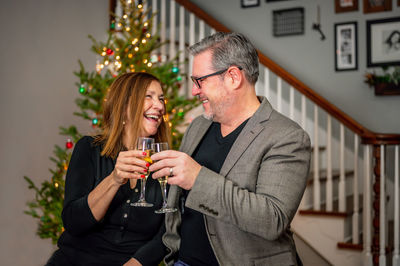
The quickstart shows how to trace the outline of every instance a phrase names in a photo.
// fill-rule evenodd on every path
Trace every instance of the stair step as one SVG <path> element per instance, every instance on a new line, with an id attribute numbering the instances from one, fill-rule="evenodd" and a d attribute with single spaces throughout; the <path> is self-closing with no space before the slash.
<path id="1" fill-rule="evenodd" d="M 352 195 L 350 195 L 346 197 L 346 210 L 348 211 L 343 212 L 339 212 L 338 209 L 339 202 L 338 199 L 333 201 L 333 211 L 326 211 L 326 205 L 325 203 L 321 204 L 321 209 L 319 210 L 308 209 L 306 210 L 299 210 L 299 214 L 304 215 L 316 215 L 320 216 L 341 217 L 347 217 L 353 214 L 354 210 L 353 209 L 354 204 L 354 200 Z M 362 210 L 362 205 L 363 199 L 362 195 L 359 195 L 359 201 L 360 205 L 359 208 L 359 212 L 363 211 Z"/>
<path id="2" fill-rule="evenodd" d="M 325 151 L 326 150 L 326 146 L 318 146 L 318 150 L 321 151 Z M 314 151 L 315 149 L 315 148 L 313 145 L 311 148 L 312 153 Z"/>
<path id="3" fill-rule="evenodd" d="M 347 241 L 349 242 L 338 242 L 337 247 L 340 249 L 346 249 L 351 250 L 362 251 L 363 249 L 363 244 L 354 244 L 350 242 L 352 241 Z"/>
<path id="4" fill-rule="evenodd" d="M 320 182 L 326 182 L 327 180 L 327 170 L 325 169 L 321 169 L 319 172 L 319 178 Z M 338 169 L 333 169 L 332 172 L 332 180 L 338 180 L 340 177 L 340 170 Z M 313 177 L 315 172 L 311 171 L 308 177 L 307 184 L 308 185 L 312 185 L 314 181 Z M 354 175 L 354 170 L 345 170 L 345 178 L 350 177 Z"/>

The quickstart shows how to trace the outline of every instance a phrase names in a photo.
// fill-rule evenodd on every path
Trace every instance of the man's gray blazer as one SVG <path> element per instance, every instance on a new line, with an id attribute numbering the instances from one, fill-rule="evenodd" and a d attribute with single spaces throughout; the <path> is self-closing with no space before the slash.
<path id="1" fill-rule="evenodd" d="M 261 104 L 255 114 L 251 117 L 234 143 L 219 173 L 214 172 L 203 166 L 186 200 L 185 207 L 190 208 L 203 213 L 208 237 L 218 261 L 222 265 L 296 265 L 295 247 L 290 228 L 290 223 L 295 214 L 305 189 L 310 161 L 310 141 L 307 133 L 294 122 L 274 110 L 265 97 L 259 97 Z M 202 117 L 198 117 L 189 126 L 183 139 L 180 150 L 191 155 L 207 131 L 212 122 Z M 165 260 L 170 266 L 172 254 L 178 251 L 180 245 L 179 228 L 181 217 L 179 212 L 166 214 L 166 232 L 162 240 L 170 251 Z M 178 207 L 179 197 L 182 191 L 178 186 L 171 186 L 169 193 L 168 205 Z"/>

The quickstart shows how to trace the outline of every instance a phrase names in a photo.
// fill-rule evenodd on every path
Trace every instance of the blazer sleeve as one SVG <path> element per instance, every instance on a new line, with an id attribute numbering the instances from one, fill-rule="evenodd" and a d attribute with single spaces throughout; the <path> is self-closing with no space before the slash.
<path id="1" fill-rule="evenodd" d="M 95 177 L 95 169 L 93 155 L 94 150 L 91 145 L 92 138 L 88 137 L 82 137 L 76 144 L 73 152 L 71 158 L 67 172 L 66 178 L 65 189 L 64 207 L 62 213 L 62 218 L 64 226 L 69 233 L 73 235 L 79 235 L 89 230 L 98 223 L 94 217 L 89 207 L 87 197 L 94 187 Z"/>
<path id="2" fill-rule="evenodd" d="M 241 187 L 230 180 L 206 168 L 202 167 L 193 187 L 186 201 L 186 206 L 219 220 L 233 224 L 242 230 L 270 240 L 276 240 L 286 230 L 295 214 L 305 189 L 310 159 L 310 141 L 307 133 L 300 128 L 289 127 L 285 132 L 281 132 L 272 145 L 266 149 L 261 158 L 254 158 L 254 161 L 259 161 L 257 176 L 247 176 L 245 171 L 242 178 L 256 178 L 256 184 L 254 192 Z M 255 147 L 262 150 L 262 147 Z"/>

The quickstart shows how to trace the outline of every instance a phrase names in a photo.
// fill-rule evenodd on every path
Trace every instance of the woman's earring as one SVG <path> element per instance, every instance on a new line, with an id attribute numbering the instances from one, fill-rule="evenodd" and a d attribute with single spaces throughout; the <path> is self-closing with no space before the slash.
<path id="1" fill-rule="evenodd" d="M 124 120 L 122 123 L 124 126 L 126 124 Z"/>

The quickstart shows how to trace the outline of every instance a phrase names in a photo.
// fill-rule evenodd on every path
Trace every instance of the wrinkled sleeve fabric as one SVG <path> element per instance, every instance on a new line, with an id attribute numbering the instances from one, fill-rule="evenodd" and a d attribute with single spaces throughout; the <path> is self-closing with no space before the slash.
<path id="1" fill-rule="evenodd" d="M 84 233 L 94 227 L 98 223 L 94 217 L 88 205 L 88 195 L 93 190 L 95 181 L 95 168 L 93 156 L 95 150 L 92 146 L 92 138 L 86 136 L 79 140 L 76 144 L 73 152 L 71 158 L 67 172 L 66 178 L 65 189 L 64 207 L 62 213 L 62 218 L 64 226 L 69 233 L 73 235 L 79 235 Z"/>
<path id="2" fill-rule="evenodd" d="M 162 237 L 165 232 L 165 225 L 163 222 L 163 224 L 158 232 L 154 237 L 154 238 L 138 249 L 135 253 L 133 257 L 138 260 L 141 264 L 145 266 L 148 265 L 158 265 L 161 260 L 162 262 L 162 260 L 167 253 L 167 252 L 166 248 L 162 242 Z"/>

